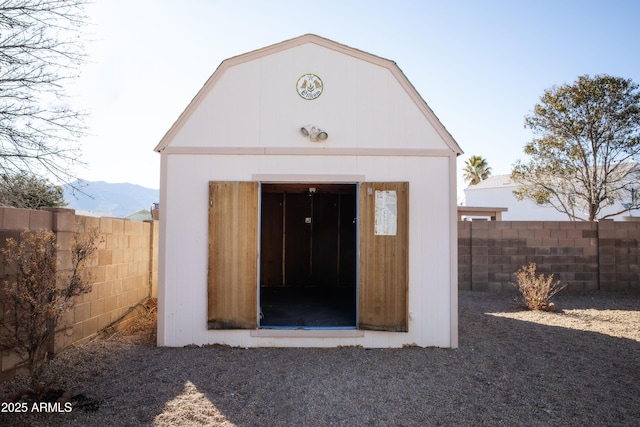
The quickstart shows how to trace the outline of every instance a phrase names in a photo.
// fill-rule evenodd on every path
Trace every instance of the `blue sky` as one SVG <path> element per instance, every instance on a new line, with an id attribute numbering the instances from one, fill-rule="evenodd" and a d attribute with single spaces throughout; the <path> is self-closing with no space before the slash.
<path id="1" fill-rule="evenodd" d="M 465 152 L 458 160 L 458 193 L 465 187 L 460 171 L 471 154 L 485 156 L 495 175 L 509 173 L 516 159 L 524 159 L 523 146 L 533 135 L 524 126 L 524 119 L 547 87 L 572 82 L 580 75 L 610 74 L 640 82 L 640 0 L 590 0 L 417 1 L 335 0 L 322 1 L 174 0 L 98 0 L 87 9 L 94 23 L 87 47 L 91 58 L 72 92 L 79 107 L 90 109 L 92 116 L 87 122 L 92 135 L 83 141 L 83 159 L 89 167 L 77 170 L 77 175 L 89 181 L 128 182 L 158 189 L 160 156 L 152 150 L 222 60 L 311 32 L 361 50 L 395 61 Z"/>

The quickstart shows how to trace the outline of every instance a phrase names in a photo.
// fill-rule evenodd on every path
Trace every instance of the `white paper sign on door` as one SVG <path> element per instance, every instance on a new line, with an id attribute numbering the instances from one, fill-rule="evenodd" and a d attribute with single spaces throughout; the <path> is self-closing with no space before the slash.
<path id="1" fill-rule="evenodd" d="M 388 235 L 395 236 L 397 233 L 397 195 L 396 191 L 375 191 L 375 235 Z"/>

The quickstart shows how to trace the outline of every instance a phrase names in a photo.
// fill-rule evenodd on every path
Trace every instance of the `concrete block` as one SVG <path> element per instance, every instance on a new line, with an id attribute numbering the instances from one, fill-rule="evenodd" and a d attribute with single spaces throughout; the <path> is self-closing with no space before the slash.
<path id="1" fill-rule="evenodd" d="M 119 219 L 113 219 L 112 222 L 112 233 L 115 235 L 120 235 L 124 234 L 124 226 L 125 220 Z"/>
<path id="2" fill-rule="evenodd" d="M 121 278 L 126 278 L 130 276 L 130 264 L 118 264 L 117 267 L 117 277 L 123 279 Z"/>
<path id="3" fill-rule="evenodd" d="M 98 251 L 98 265 L 100 266 L 104 266 L 111 265 L 113 262 L 113 250 L 103 249 Z"/>
<path id="4" fill-rule="evenodd" d="M 100 286 L 100 284 L 92 284 L 91 290 L 83 295 L 82 296 L 81 302 L 84 303 L 89 303 L 94 300 L 98 299 L 98 295 Z"/>
<path id="5" fill-rule="evenodd" d="M 92 303 L 88 302 L 77 304 L 74 308 L 74 323 L 79 323 L 84 321 L 90 317 L 91 308 L 91 304 Z"/>
<path id="6" fill-rule="evenodd" d="M 118 296 L 112 295 L 105 298 L 105 313 L 109 313 L 117 309 L 117 297 Z"/>
<path id="7" fill-rule="evenodd" d="M 527 246 L 532 247 L 536 247 L 545 246 L 543 243 L 543 239 L 533 238 L 531 238 L 526 240 L 527 244 Z"/>
<path id="8" fill-rule="evenodd" d="M 111 318 L 110 313 L 106 313 L 99 316 L 98 315 L 97 322 L 97 327 L 99 331 L 100 331 L 107 327 L 111 322 Z"/>
<path id="9" fill-rule="evenodd" d="M 484 220 L 480 219 L 482 220 L 477 220 L 471 221 L 472 234 L 474 234 L 479 230 L 488 230 L 489 226 L 489 221 Z"/>
<path id="10" fill-rule="evenodd" d="M 91 302 L 90 304 L 91 308 L 90 310 L 91 314 L 91 317 L 96 317 L 101 315 L 105 313 L 105 300 L 106 299 L 102 298 Z"/>
<path id="11" fill-rule="evenodd" d="M 566 239 L 567 235 L 567 234 L 566 230 L 562 229 L 551 229 L 549 230 L 550 234 L 550 237 L 560 238 L 562 239 Z"/>
<path id="12" fill-rule="evenodd" d="M 565 229 L 567 239 L 582 239 L 583 237 L 583 230 L 579 229 Z"/>
<path id="13" fill-rule="evenodd" d="M 505 239 L 514 239 L 519 237 L 519 230 L 515 229 L 506 229 L 502 230 L 502 238 Z"/>
<path id="14" fill-rule="evenodd" d="M 100 218 L 99 227 L 100 232 L 106 234 L 112 234 L 113 232 L 113 219 L 109 218 Z"/>
<path id="15" fill-rule="evenodd" d="M 583 255 L 585 249 L 579 246 L 568 246 L 567 249 L 567 254 L 573 256 L 579 256 Z"/>
<path id="16" fill-rule="evenodd" d="M 142 223 L 137 221 L 125 221 L 124 224 L 124 234 L 141 234 L 142 232 Z"/>
<path id="17" fill-rule="evenodd" d="M 527 229 L 543 229 L 544 227 L 544 222 L 542 221 L 525 221 Z"/>
<path id="18" fill-rule="evenodd" d="M 547 238 L 549 238 L 551 234 L 551 230 L 547 229 L 535 229 L 534 232 L 534 238 L 542 239 Z"/>
<path id="19" fill-rule="evenodd" d="M 488 254 L 488 247 L 484 246 L 473 246 L 471 249 L 471 253 L 472 257 L 483 256 L 487 256 Z"/>
<path id="20" fill-rule="evenodd" d="M 599 261 L 600 267 L 603 268 L 615 265 L 616 260 L 614 255 L 610 255 L 600 254 Z"/>
<path id="21" fill-rule="evenodd" d="M 574 276 L 576 281 L 585 282 L 591 282 L 595 280 L 596 278 L 596 274 L 594 273 L 590 273 L 584 272 L 582 273 L 575 273 Z"/>
<path id="22" fill-rule="evenodd" d="M 517 250 L 517 255 L 522 256 L 530 256 L 535 255 L 536 251 L 536 248 L 534 247 L 518 247 Z"/>
<path id="23" fill-rule="evenodd" d="M 611 238 L 600 238 L 598 241 L 600 248 L 602 248 L 615 247 L 616 241 L 615 239 Z"/>
<path id="24" fill-rule="evenodd" d="M 472 265 L 474 266 L 474 270 L 477 266 L 486 266 L 488 263 L 488 256 L 474 255 L 472 258 Z"/>
<path id="25" fill-rule="evenodd" d="M 98 266 L 90 269 L 89 274 L 91 275 L 93 283 L 100 283 L 105 281 L 106 267 L 107 266 Z"/>
<path id="26" fill-rule="evenodd" d="M 52 223 L 52 230 L 56 232 L 65 231 L 70 232 L 74 231 L 76 225 L 75 216 L 75 211 L 68 209 L 62 209 L 56 208 L 54 212 Z"/>
<path id="27" fill-rule="evenodd" d="M 535 249 L 534 247 L 535 253 L 535 255 L 550 255 L 551 253 L 551 248 L 549 247 L 536 247 Z"/>
<path id="28" fill-rule="evenodd" d="M 493 274 L 502 272 L 504 266 L 499 264 L 490 264 L 486 267 L 488 267 L 488 272 L 490 278 L 491 276 L 492 278 Z"/>
<path id="29" fill-rule="evenodd" d="M 501 255 L 499 256 L 490 256 L 489 259 L 489 264 L 492 265 L 499 264 L 506 265 L 510 264 L 511 258 L 512 257 Z"/>
<path id="30" fill-rule="evenodd" d="M 508 273 L 504 272 L 502 273 L 494 273 L 493 277 L 493 281 L 498 282 L 507 283 L 514 280 L 512 273 Z"/>
<path id="31" fill-rule="evenodd" d="M 52 227 L 52 213 L 47 211 L 39 210 L 29 210 L 29 228 L 33 230 L 50 230 Z"/>
<path id="32" fill-rule="evenodd" d="M 490 256 L 497 256 L 502 255 L 502 247 L 498 246 L 489 246 L 487 250 L 487 254 Z"/>
<path id="33" fill-rule="evenodd" d="M 2 216 L 2 230 L 18 230 L 22 231 L 28 228 L 30 219 L 29 211 L 25 209 L 11 208 L 2 208 L 3 215 Z"/>
<path id="34" fill-rule="evenodd" d="M 524 229 L 518 229 L 518 238 L 527 240 L 531 239 L 535 237 L 535 229 L 522 228 Z"/>
<path id="35" fill-rule="evenodd" d="M 569 267 L 565 264 L 550 264 L 549 268 L 551 273 L 555 275 L 556 275 L 562 272 L 567 272 Z"/>
<path id="36" fill-rule="evenodd" d="M 96 229 L 101 233 L 100 226 L 102 220 L 101 218 L 93 217 L 85 217 L 84 222 L 84 227 L 83 232 L 88 232 L 92 229 Z"/>
<path id="37" fill-rule="evenodd" d="M 559 282 L 565 283 L 576 280 L 575 279 L 575 273 L 569 272 L 561 272 L 554 276 L 555 279 L 561 281 Z"/>
<path id="38" fill-rule="evenodd" d="M 598 271 L 602 274 L 603 273 L 614 273 L 616 269 L 616 265 L 614 264 L 608 264 L 604 265 L 600 264 L 598 267 Z"/>
<path id="39" fill-rule="evenodd" d="M 616 223 L 611 219 L 603 219 L 598 221 L 598 228 L 601 230 L 613 230 L 615 226 Z"/>
<path id="40" fill-rule="evenodd" d="M 475 291 L 489 291 L 489 283 L 485 281 L 486 282 L 475 281 L 474 279 L 472 286 L 472 290 Z"/>
<path id="41" fill-rule="evenodd" d="M 83 322 L 82 323 L 83 332 L 83 337 L 89 337 L 97 333 L 98 332 L 97 319 L 98 318 L 90 318 Z"/>
<path id="42" fill-rule="evenodd" d="M 527 256 L 523 255 L 518 255 L 514 256 L 511 256 L 511 258 L 510 265 L 512 270 L 514 271 L 521 267 L 521 266 L 526 265 L 530 262 Z"/>

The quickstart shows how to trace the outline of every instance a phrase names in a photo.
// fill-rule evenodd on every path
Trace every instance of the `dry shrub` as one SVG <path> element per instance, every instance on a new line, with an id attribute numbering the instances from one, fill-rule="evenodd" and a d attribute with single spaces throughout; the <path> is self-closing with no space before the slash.
<path id="1" fill-rule="evenodd" d="M 555 295 L 564 289 L 567 285 L 555 280 L 553 274 L 547 277 L 543 274 L 536 275 L 536 263 L 531 263 L 527 266 L 523 266 L 515 273 L 516 277 L 516 283 L 510 283 L 517 288 L 521 294 L 517 301 L 530 310 L 539 310 L 550 311 L 554 310 L 555 306 L 551 299 Z"/>
<path id="2" fill-rule="evenodd" d="M 74 234 L 71 240 L 71 269 L 64 271 L 59 269 L 58 254 L 59 247 L 54 232 L 41 230 L 35 231 L 26 230 L 21 234 L 19 242 L 11 238 L 7 239 L 5 248 L 0 250 L 4 258 L 4 263 L 13 274 L 6 276 L 3 281 L 2 317 L 0 317 L 0 350 L 15 351 L 29 371 L 32 389 L 37 399 L 46 392 L 45 385 L 41 382 L 46 369 L 55 334 L 68 328 L 62 323 L 63 316 L 73 308 L 76 297 L 90 292 L 91 288 L 84 271 L 87 260 L 95 252 L 98 239 L 98 231 L 93 229 L 82 235 Z"/>

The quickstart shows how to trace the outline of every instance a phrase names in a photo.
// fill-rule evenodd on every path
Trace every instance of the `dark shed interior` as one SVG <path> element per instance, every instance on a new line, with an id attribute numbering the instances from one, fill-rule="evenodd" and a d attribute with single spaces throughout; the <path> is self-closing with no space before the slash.
<path id="1" fill-rule="evenodd" d="M 261 188 L 261 202 L 260 327 L 315 328 L 356 327 L 356 245 L 357 184 L 298 183 L 262 183 Z"/>

